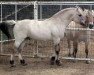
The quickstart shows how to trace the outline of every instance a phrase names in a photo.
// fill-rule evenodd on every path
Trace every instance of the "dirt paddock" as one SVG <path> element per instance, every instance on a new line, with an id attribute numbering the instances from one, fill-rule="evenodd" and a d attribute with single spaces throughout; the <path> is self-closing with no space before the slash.
<path id="1" fill-rule="evenodd" d="M 73 61 L 65 60 L 61 60 L 62 64 L 63 65 L 59 66 L 53 65 L 53 66 L 49 64 L 49 58 L 42 58 L 44 59 L 38 58 L 25 58 L 27 63 L 29 64 L 26 66 L 21 66 L 18 62 L 20 61 L 16 60 L 16 67 L 12 68 L 11 69 L 8 62 L 10 61 L 5 57 L 4 58 L 6 59 L 1 58 L 0 61 L 1 59 L 0 64 L 0 75 L 94 75 L 94 62 L 93 62 L 89 64 L 85 64 L 84 61 L 78 61 L 75 63 L 71 62 Z"/>
<path id="2" fill-rule="evenodd" d="M 28 65 L 26 66 L 24 66 L 20 65 L 18 58 L 19 57 L 15 57 L 15 61 L 16 67 L 12 68 L 10 68 L 9 61 L 10 57 L 8 56 L 0 56 L 0 75 L 94 75 L 94 64 L 93 60 L 90 64 L 86 64 L 85 61 L 79 61 L 77 60 L 75 64 L 72 60 L 69 60 L 61 59 L 62 66 L 50 65 L 49 61 L 50 63 L 50 55 L 51 56 L 53 51 L 53 47 L 51 42 L 42 42 L 40 43 L 39 44 L 39 53 L 44 55 L 49 56 L 49 57 L 45 58 L 36 58 L 24 57 Z M 36 49 L 35 46 L 34 41 L 31 41 L 32 42 L 31 45 L 29 40 L 25 46 L 23 51 L 22 52 L 23 55 L 31 55 L 32 57 L 34 49 Z M 13 42 L 9 42 L 11 43 L 3 43 L 3 53 L 7 54 L 11 53 L 11 50 L 13 50 Z M 64 43 L 63 46 L 61 42 L 61 49 L 60 56 L 66 56 L 67 58 L 68 52 L 67 44 L 64 40 L 63 43 Z M 77 57 L 85 57 L 84 47 L 84 43 L 82 42 L 80 43 L 79 44 L 79 49 L 77 55 Z M 93 48 L 94 44 L 94 43 L 91 43 L 90 47 L 89 48 L 89 57 L 92 58 L 94 57 L 93 54 L 94 56 L 94 49 L 93 51 L 94 47 Z"/>

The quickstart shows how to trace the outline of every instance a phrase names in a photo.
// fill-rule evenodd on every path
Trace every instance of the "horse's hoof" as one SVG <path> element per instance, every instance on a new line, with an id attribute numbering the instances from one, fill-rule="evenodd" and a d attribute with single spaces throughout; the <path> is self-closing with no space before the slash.
<path id="1" fill-rule="evenodd" d="M 51 57 L 50 64 L 53 65 L 54 65 L 55 61 L 55 57 Z"/>
<path id="2" fill-rule="evenodd" d="M 14 64 L 9 67 L 11 68 L 16 67 L 16 65 Z"/>
<path id="3" fill-rule="evenodd" d="M 54 61 L 50 61 L 50 65 L 54 65 Z"/>
<path id="4" fill-rule="evenodd" d="M 60 60 L 56 60 L 56 65 L 61 66 Z"/>
<path id="5" fill-rule="evenodd" d="M 73 59 L 75 60 L 72 60 L 73 63 L 76 63 L 77 60 Z"/>
<path id="6" fill-rule="evenodd" d="M 86 60 L 86 64 L 90 64 L 92 62 L 88 60 L 87 62 Z"/>
<path id="7" fill-rule="evenodd" d="M 10 60 L 10 64 L 11 66 L 9 67 L 15 67 L 14 60 Z"/>
<path id="8" fill-rule="evenodd" d="M 22 66 L 26 66 L 27 64 L 24 59 L 22 60 L 20 60 L 20 62 Z"/>
<path id="9" fill-rule="evenodd" d="M 20 65 L 25 66 L 28 64 L 26 63 Z"/>

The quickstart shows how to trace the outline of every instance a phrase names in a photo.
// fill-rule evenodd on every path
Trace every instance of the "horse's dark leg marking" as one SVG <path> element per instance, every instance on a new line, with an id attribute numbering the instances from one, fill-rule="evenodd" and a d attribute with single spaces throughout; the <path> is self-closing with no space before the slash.
<path id="1" fill-rule="evenodd" d="M 10 63 L 11 67 L 15 67 L 14 58 L 13 60 L 14 56 L 15 53 L 13 49 L 11 56 Z"/>
<path id="2" fill-rule="evenodd" d="M 12 68 L 13 67 L 16 66 L 14 64 L 14 60 L 10 60 L 10 64 Z"/>
<path id="3" fill-rule="evenodd" d="M 74 48 L 73 55 L 74 58 L 76 58 L 76 56 L 78 49 L 76 48 Z"/>
<path id="4" fill-rule="evenodd" d="M 67 39 L 68 46 L 68 50 L 69 50 L 68 56 L 71 57 L 71 50 L 70 52 L 71 46 L 70 41 L 71 40 Z"/>
<path id="5" fill-rule="evenodd" d="M 88 42 L 85 42 L 85 48 L 86 58 L 88 58 Z M 86 63 L 89 64 L 91 62 L 88 60 L 86 60 Z"/>
<path id="6" fill-rule="evenodd" d="M 56 60 L 56 65 L 60 66 L 61 64 L 59 58 L 60 46 L 60 44 L 59 44 L 55 46 L 55 52 L 57 57 Z"/>
<path id="7" fill-rule="evenodd" d="M 88 57 L 88 49 L 85 49 L 86 57 L 87 59 Z"/>
<path id="8" fill-rule="evenodd" d="M 76 58 L 76 56 L 78 49 L 78 42 L 76 41 L 75 43 L 73 40 L 73 48 L 74 46 L 73 53 L 73 57 Z"/>
<path id="9" fill-rule="evenodd" d="M 53 65 L 54 65 L 55 60 L 55 56 L 52 56 L 51 59 L 50 64 Z"/>
<path id="10" fill-rule="evenodd" d="M 56 59 L 55 56 L 51 57 L 51 65 L 54 65 L 55 61 L 57 65 L 60 66 L 61 64 L 60 63 L 59 56 L 60 48 L 60 44 L 56 45 L 55 44 L 55 49 Z"/>

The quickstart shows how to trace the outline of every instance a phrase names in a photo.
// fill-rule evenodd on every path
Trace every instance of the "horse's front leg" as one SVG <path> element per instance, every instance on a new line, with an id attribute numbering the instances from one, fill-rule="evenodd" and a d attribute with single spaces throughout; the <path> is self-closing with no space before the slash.
<path id="1" fill-rule="evenodd" d="M 21 53 L 25 44 L 25 41 L 15 41 L 15 44 L 14 44 L 18 53 L 18 55 L 21 65 L 25 66 L 26 65 L 27 65 L 25 61 L 22 57 Z"/>
<path id="2" fill-rule="evenodd" d="M 56 58 L 56 63 L 59 67 L 61 64 L 59 58 L 60 46 L 60 44 L 56 45 L 55 44 L 55 48 Z"/>
<path id="3" fill-rule="evenodd" d="M 86 58 L 88 58 L 88 42 L 85 42 L 85 48 Z M 90 62 L 90 60 L 86 60 L 86 63 L 89 64 Z"/>
<path id="4" fill-rule="evenodd" d="M 54 41 L 55 46 L 54 44 L 55 54 L 56 55 L 51 58 L 51 65 L 53 65 L 56 61 L 56 65 L 60 66 L 61 64 L 60 65 L 59 54 L 60 50 L 60 46 L 59 42 L 60 44 L 60 39 L 58 39 Z"/>
<path id="5" fill-rule="evenodd" d="M 68 46 L 68 50 L 69 50 L 68 56 L 71 57 L 71 44 L 69 39 L 67 39 Z"/>
<path id="6" fill-rule="evenodd" d="M 76 56 L 78 49 L 78 42 L 77 41 L 73 41 L 73 57 L 76 58 Z M 75 63 L 75 60 L 74 61 Z"/>
<path id="7" fill-rule="evenodd" d="M 24 65 L 28 65 L 27 64 L 23 58 L 22 57 L 21 53 L 25 44 L 25 41 L 23 41 L 19 47 L 18 50 L 18 55 L 21 65 L 26 66 Z"/>

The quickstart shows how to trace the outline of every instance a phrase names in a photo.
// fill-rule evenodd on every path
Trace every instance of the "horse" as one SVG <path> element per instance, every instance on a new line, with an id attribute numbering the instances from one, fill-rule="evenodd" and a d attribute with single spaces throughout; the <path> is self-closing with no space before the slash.
<path id="1" fill-rule="evenodd" d="M 4 21 L 0 22 L 0 30 L 7 36 L 8 40 L 13 39 L 14 38 L 13 31 L 14 25 L 17 23 L 13 20 L 6 20 L 8 21 Z"/>
<path id="2" fill-rule="evenodd" d="M 72 54 L 75 59 L 76 57 L 76 55 L 78 50 L 77 46 L 78 48 L 78 44 L 81 40 L 82 41 L 85 43 L 85 48 L 86 58 L 88 58 L 88 47 L 89 41 L 87 36 L 88 36 L 89 31 L 80 31 L 82 32 L 78 31 L 73 30 L 75 31 L 73 31 L 67 30 L 65 34 L 66 39 L 67 38 L 68 47 L 69 53 L 68 55 L 70 58 L 71 54 L 71 49 L 70 51 L 71 47 L 71 41 L 73 41 L 73 53 Z M 69 24 L 68 28 L 91 28 L 89 29 L 93 28 L 94 24 L 93 26 L 93 17 L 92 12 L 86 9 L 85 8 L 84 12 L 86 16 L 86 25 L 82 25 L 78 24 L 73 21 Z M 90 61 L 86 61 L 86 63 L 90 63 Z M 83 35 L 84 34 L 86 35 Z"/>
<path id="3" fill-rule="evenodd" d="M 74 7 L 72 8 L 67 8 L 60 11 L 55 14 L 51 17 L 42 21 L 34 20 L 26 19 L 16 22 L 16 23 L 13 30 L 14 34 L 15 41 L 14 44 L 16 51 L 17 49 L 19 59 L 22 66 L 23 64 L 23 66 L 27 65 L 27 64 L 23 58 L 21 54 L 21 52 L 25 44 L 25 40 L 27 37 L 37 40 L 41 40 L 45 41 L 48 40 L 52 40 L 54 44 L 54 50 L 55 48 L 54 56 L 52 56 L 50 60 L 50 64 L 53 65 L 55 64 L 59 66 L 61 65 L 61 63 L 59 59 L 60 47 L 60 40 L 63 39 L 66 27 L 68 26 L 71 21 L 73 21 L 82 25 L 85 25 L 85 20 L 86 20 L 83 10 L 79 7 Z M 11 67 L 14 67 L 15 66 L 14 59 L 14 53 L 11 54 L 10 63 Z"/>

